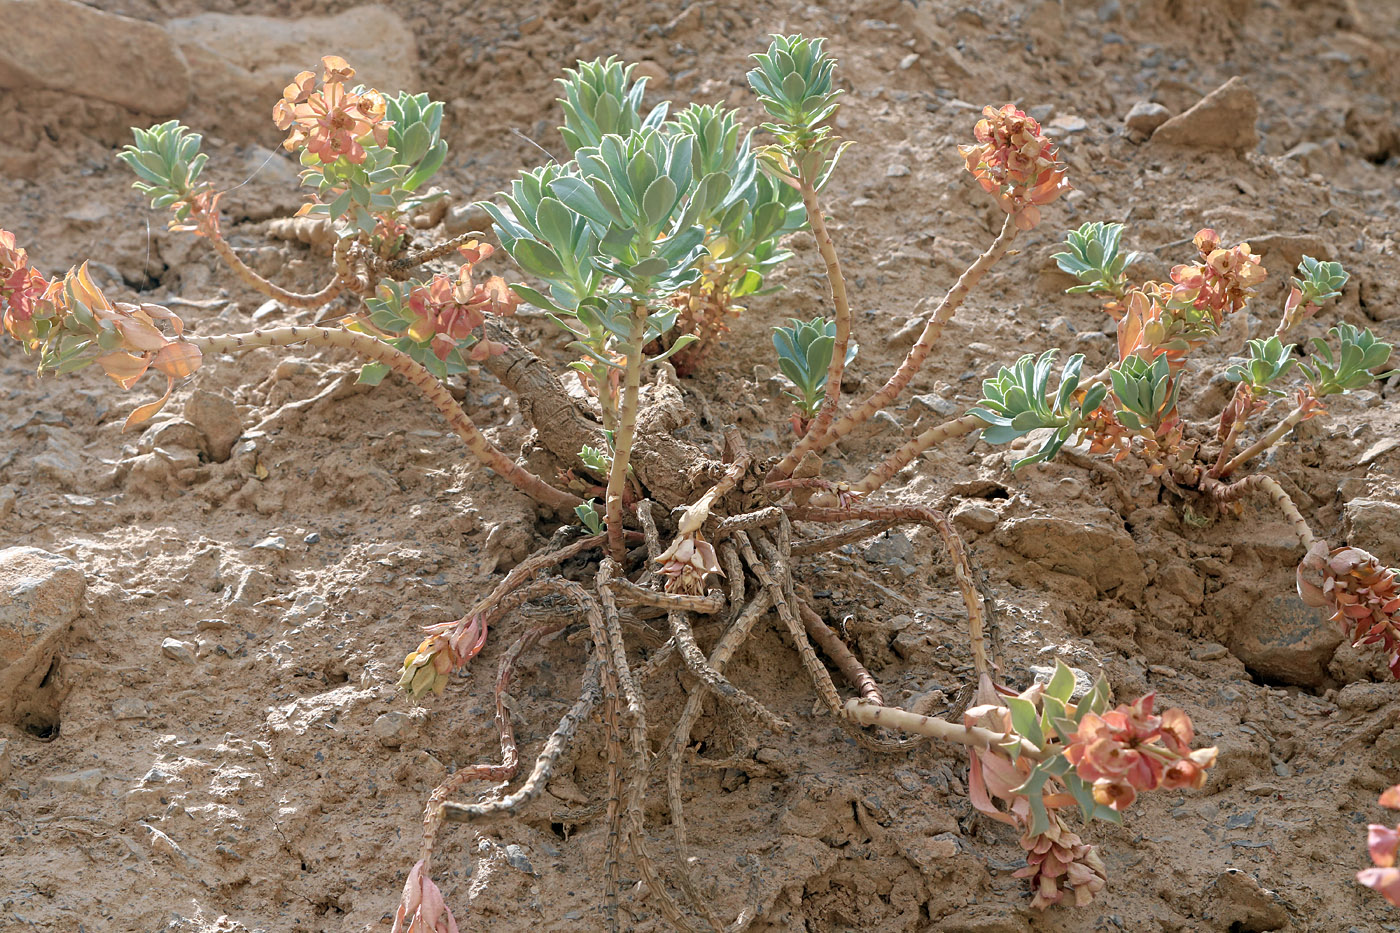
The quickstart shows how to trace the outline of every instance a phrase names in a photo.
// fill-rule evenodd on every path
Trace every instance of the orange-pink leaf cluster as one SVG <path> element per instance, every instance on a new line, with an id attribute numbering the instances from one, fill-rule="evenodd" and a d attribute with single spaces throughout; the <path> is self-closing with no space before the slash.
<path id="1" fill-rule="evenodd" d="M 1032 908 L 1043 909 L 1054 905 L 1069 897 L 1075 907 L 1087 906 L 1106 885 L 1106 868 L 1095 846 L 1084 843 L 1080 837 L 1069 829 L 1058 814 L 1052 814 L 1049 831 L 1036 835 L 1023 835 L 1019 842 L 1026 851 L 1027 866 L 1015 872 L 1014 877 L 1029 878 L 1033 891 Z"/>
<path id="2" fill-rule="evenodd" d="M 1400 869 L 1397 865 L 1397 851 L 1400 847 L 1400 826 L 1393 828 L 1371 823 L 1368 827 L 1368 850 L 1374 866 L 1358 872 L 1357 879 L 1360 883 L 1377 891 L 1392 905 L 1400 907 Z M 1379 805 L 1392 809 L 1400 809 L 1400 784 L 1389 788 L 1380 795 Z"/>
<path id="3" fill-rule="evenodd" d="M 365 160 L 364 140 L 371 139 L 379 146 L 385 145 L 390 124 L 385 118 L 385 100 L 375 89 L 346 90 L 345 83 L 356 73 L 340 56 L 324 56 L 321 89 L 317 91 L 315 75 L 309 71 L 300 72 L 285 89 L 283 98 L 274 106 L 273 117 L 278 128 L 289 133 L 283 145 L 289 152 L 305 148 L 327 165 L 342 157 L 357 165 Z"/>
<path id="4" fill-rule="evenodd" d="M 1264 281 L 1267 274 L 1259 256 L 1251 251 L 1248 243 L 1241 243 L 1232 248 L 1222 248 L 1219 236 L 1213 229 L 1204 228 L 1192 239 L 1201 256 L 1201 262 L 1178 265 L 1171 270 L 1171 278 L 1175 286 L 1172 290 L 1172 299 L 1179 303 L 1190 303 L 1199 310 L 1209 310 L 1218 326 L 1225 316 L 1242 309 L 1253 293 L 1253 288 Z"/>
<path id="5" fill-rule="evenodd" d="M 977 123 L 974 132 L 978 144 L 958 147 L 967 167 L 985 191 L 993 195 L 1004 211 L 1011 215 L 1017 228 L 1028 231 L 1040 221 L 1040 206 L 1051 202 L 1069 188 L 1065 165 L 1057 160 L 1056 147 L 1041 132 L 1040 123 L 1009 104 L 999 110 L 990 106 L 984 108 L 984 118 Z"/>
<path id="6" fill-rule="evenodd" d="M 521 301 L 499 276 L 491 276 L 484 282 L 473 282 L 473 269 L 476 263 L 493 255 L 493 246 L 472 241 L 459 250 L 467 261 L 460 268 L 455 281 L 444 274 L 435 275 L 428 283 L 413 288 L 404 307 L 415 317 L 407 334 L 417 341 L 430 340 L 434 354 L 443 360 L 465 339 L 484 323 L 487 315 L 512 315 Z M 467 355 L 477 361 L 504 352 L 505 345 L 483 338 L 474 342 Z"/>
<path id="7" fill-rule="evenodd" d="M 1092 783 L 1094 798 L 1099 803 L 1120 811 L 1131 804 L 1139 791 L 1204 786 L 1207 769 L 1213 765 L 1217 754 L 1216 748 L 1190 749 L 1195 730 L 1185 711 L 1173 708 L 1158 716 L 1153 714 L 1154 694 L 1148 694 L 1130 706 L 1122 705 L 1101 715 L 1086 712 L 1064 754 L 1082 780 Z"/>
<path id="8" fill-rule="evenodd" d="M 34 329 L 31 322 L 38 304 L 43 300 L 51 284 L 30 264 L 26 250 L 16 245 L 15 234 L 0 228 L 0 320 L 3 324 L 3 330 L 16 339 L 26 341 L 33 339 Z"/>
<path id="9" fill-rule="evenodd" d="M 1297 587 L 1301 599 L 1309 605 L 1331 609 L 1331 619 L 1354 646 L 1379 645 L 1388 653 L 1388 666 L 1393 676 L 1400 678 L 1400 588 L 1395 570 L 1386 567 L 1366 550 L 1346 546 L 1330 549 L 1325 542 L 1316 542 L 1297 568 Z"/>

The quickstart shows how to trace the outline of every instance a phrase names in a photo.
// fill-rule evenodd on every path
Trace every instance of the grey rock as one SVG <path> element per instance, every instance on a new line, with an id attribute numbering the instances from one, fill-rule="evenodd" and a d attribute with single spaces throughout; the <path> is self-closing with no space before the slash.
<path id="1" fill-rule="evenodd" d="M 204 447 L 201 433 L 190 421 L 176 418 L 158 422 L 147 428 L 137 440 L 137 451 L 142 454 L 148 454 L 158 448 L 170 452 L 177 450 L 185 450 L 197 453 Z"/>
<path id="2" fill-rule="evenodd" d="M 1326 665 L 1344 638 L 1322 611 L 1305 605 L 1293 591 L 1275 591 L 1255 600 L 1246 614 L 1231 627 L 1226 647 L 1254 673 L 1276 682 L 1306 687 L 1320 687 L 1327 678 Z"/>
<path id="3" fill-rule="evenodd" d="M 524 874 L 535 875 L 536 873 L 522 846 L 515 844 L 506 844 L 505 849 L 505 856 L 507 864 Z"/>
<path id="4" fill-rule="evenodd" d="M 210 458 L 216 462 L 223 462 L 229 459 L 234 445 L 243 432 L 244 428 L 234 403 L 220 394 L 203 389 L 195 389 L 185 406 L 185 417 L 204 437 Z"/>
<path id="5" fill-rule="evenodd" d="M 911 174 L 910 169 L 907 165 L 900 163 L 893 163 L 887 167 L 886 176 L 891 178 L 900 177 L 905 177 Z"/>
<path id="6" fill-rule="evenodd" d="M 95 768 L 64 774 L 49 775 L 40 779 L 40 784 L 57 792 L 68 793 L 75 793 L 87 796 L 95 794 L 105 776 L 101 770 Z"/>
<path id="7" fill-rule="evenodd" d="M 1217 660 L 1228 656 L 1229 652 L 1226 647 L 1218 643 L 1213 642 L 1209 642 L 1195 648 L 1191 653 L 1191 657 L 1195 660 L 1202 661 L 1206 661 Z"/>
<path id="8" fill-rule="evenodd" d="M 911 405 L 915 411 L 925 410 L 943 418 L 951 418 L 956 417 L 962 413 L 963 407 L 955 402 L 940 395 L 930 393 L 930 394 L 912 396 Z"/>
<path id="9" fill-rule="evenodd" d="M 865 547 L 863 552 L 867 560 L 887 566 L 894 566 L 908 562 L 913 557 L 914 549 L 909 539 L 901 531 L 891 531 L 876 538 Z"/>
<path id="10" fill-rule="evenodd" d="M 376 718 L 371 728 L 379 743 L 385 747 L 396 748 L 418 737 L 420 728 L 419 721 L 408 714 L 398 711 L 391 711 Z"/>
<path id="11" fill-rule="evenodd" d="M 1078 115 L 1064 114 L 1054 118 L 1046 126 L 1046 132 L 1054 139 L 1087 131 L 1089 126 L 1086 120 Z"/>
<path id="12" fill-rule="evenodd" d="M 166 637 L 161 644 L 161 650 L 164 656 L 184 664 L 192 665 L 196 664 L 195 643 L 185 641 L 171 637 Z"/>
<path id="13" fill-rule="evenodd" d="M 1125 126 L 1130 133 L 1139 138 L 1147 138 L 1159 127 L 1171 118 L 1171 113 L 1166 107 L 1158 103 L 1145 101 L 1137 101 L 1131 108 L 1125 118 Z"/>
<path id="14" fill-rule="evenodd" d="M 284 551 L 287 549 L 285 537 L 278 535 L 276 536 L 269 536 L 264 538 L 252 545 L 253 549 L 258 549 L 278 551 Z"/>
<path id="15" fill-rule="evenodd" d="M 1188 110 L 1164 122 L 1151 137 L 1154 143 L 1195 148 L 1237 150 L 1251 150 L 1259 143 L 1259 137 L 1255 126 L 1258 116 L 1258 101 L 1253 92 L 1237 75 L 1203 98 Z"/>
<path id="16" fill-rule="evenodd" d="M 155 116 L 174 116 L 183 110 L 190 97 L 190 69 L 180 50 L 161 26 L 105 12 L 71 0 L 0 0 L 0 22 L 17 25 L 0 45 L 0 87 L 21 91 L 49 89 L 110 102 L 134 111 Z"/>
<path id="17" fill-rule="evenodd" d="M 1298 144 L 1284 154 L 1283 159 L 1297 162 L 1308 174 L 1319 174 L 1330 177 L 1341 172 L 1345 164 L 1345 158 L 1340 145 L 1336 139 L 1330 138 L 1322 142 L 1305 141 Z"/>

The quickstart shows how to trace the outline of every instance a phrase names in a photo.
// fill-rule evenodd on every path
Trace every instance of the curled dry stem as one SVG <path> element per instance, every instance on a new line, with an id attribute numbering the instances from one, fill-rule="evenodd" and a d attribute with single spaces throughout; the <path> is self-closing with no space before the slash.
<path id="1" fill-rule="evenodd" d="M 1235 501 L 1254 491 L 1263 492 L 1283 514 L 1305 552 L 1311 549 L 1316 538 L 1306 520 L 1289 495 L 1276 480 L 1265 474 L 1253 474 L 1228 485 L 1209 478 L 1202 481 L 1201 488 L 1217 502 L 1223 504 Z"/>

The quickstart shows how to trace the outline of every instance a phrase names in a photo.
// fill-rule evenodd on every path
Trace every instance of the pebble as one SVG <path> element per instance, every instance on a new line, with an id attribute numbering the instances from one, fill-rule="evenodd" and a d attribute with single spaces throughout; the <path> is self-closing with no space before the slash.
<path id="1" fill-rule="evenodd" d="M 536 873 L 522 846 L 515 844 L 506 844 L 505 849 L 505 858 L 508 865 L 525 874 L 535 875 Z"/>
<path id="2" fill-rule="evenodd" d="M 57 792 L 76 793 L 86 796 L 94 795 L 105 776 L 101 769 L 87 769 L 80 771 L 64 774 L 49 775 L 40 779 L 40 784 Z"/>
<path id="3" fill-rule="evenodd" d="M 1225 823 L 1227 829 L 1245 829 L 1252 828 L 1256 822 L 1257 811 L 1244 811 L 1227 817 Z"/>
<path id="4" fill-rule="evenodd" d="M 943 418 L 953 418 L 962 413 L 963 406 L 938 394 L 930 393 L 911 397 L 911 406 L 917 409 L 925 409 Z"/>
<path id="5" fill-rule="evenodd" d="M 1201 661 L 1207 661 L 1216 660 L 1224 658 L 1229 654 L 1228 649 L 1224 646 L 1214 642 L 1208 642 L 1198 647 L 1191 652 L 1191 657 L 1196 660 Z"/>
<path id="6" fill-rule="evenodd" d="M 216 462 L 223 462 L 229 459 L 234 445 L 241 435 L 244 427 L 234 403 L 223 395 L 204 389 L 195 389 L 184 408 L 185 417 L 203 437 L 209 457 Z"/>
<path id="7" fill-rule="evenodd" d="M 303 542 L 309 545 L 313 545 L 319 543 L 321 539 L 319 532 L 311 532 L 304 536 Z"/>
<path id="8" fill-rule="evenodd" d="M 376 718 L 372 726 L 372 731 L 382 746 L 396 748 L 418 737 L 419 733 L 419 722 L 414 717 L 399 711 L 391 711 Z"/>
<path id="9" fill-rule="evenodd" d="M 1083 670 L 1075 667 L 1069 667 L 1075 678 L 1075 684 L 1071 696 L 1071 701 L 1076 701 L 1087 694 L 1093 687 L 1093 679 L 1090 674 Z M 1055 673 L 1056 667 L 1049 666 L 1031 665 L 1029 669 L 1036 682 L 1048 684 Z"/>
<path id="10" fill-rule="evenodd" d="M 911 174 L 910 169 L 907 165 L 900 163 L 893 163 L 886 169 L 886 176 L 891 178 L 898 177 L 905 177 Z"/>
<path id="11" fill-rule="evenodd" d="M 115 701 L 112 706 L 113 718 L 117 720 L 139 720 L 147 718 L 149 714 L 147 702 L 136 697 L 123 697 Z"/>
<path id="12" fill-rule="evenodd" d="M 485 233 L 491 229 L 493 219 L 483 210 L 473 203 L 453 206 L 448 212 L 444 220 L 444 228 L 446 233 L 452 236 L 458 236 L 469 232 L 476 231 Z"/>
<path id="13" fill-rule="evenodd" d="M 1159 127 L 1171 118 L 1171 113 L 1166 107 L 1158 103 L 1140 100 L 1133 105 L 1126 116 L 1124 122 L 1129 133 L 1137 138 L 1144 139 L 1149 136 Z"/>
<path id="14" fill-rule="evenodd" d="M 898 68 L 901 70 L 908 70 L 919 61 L 920 57 L 919 53 L 908 53 L 899 61 Z"/>
<path id="15" fill-rule="evenodd" d="M 195 649 L 196 647 L 194 643 L 177 639 L 172 637 L 166 637 L 161 644 L 161 651 L 168 658 L 190 665 L 194 665 L 196 661 Z"/>
<path id="16" fill-rule="evenodd" d="M 1085 119 L 1077 115 L 1065 114 L 1056 117 L 1048 123 L 1046 128 L 1050 136 L 1061 135 L 1068 135 L 1086 131 L 1089 127 Z"/>
<path id="17" fill-rule="evenodd" d="M 992 530 L 996 525 L 1000 517 L 995 510 L 987 506 L 969 502 L 964 502 L 955 508 L 951 515 L 952 520 L 956 523 L 974 531 L 984 533 Z"/>
<path id="18" fill-rule="evenodd" d="M 253 549 L 260 549 L 280 551 L 285 551 L 287 548 L 285 538 L 280 536 L 269 536 L 252 545 Z"/>

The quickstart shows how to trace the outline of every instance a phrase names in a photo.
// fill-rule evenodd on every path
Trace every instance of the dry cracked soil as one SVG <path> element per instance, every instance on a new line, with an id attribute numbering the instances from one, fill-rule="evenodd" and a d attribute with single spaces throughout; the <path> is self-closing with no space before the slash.
<path id="1" fill-rule="evenodd" d="M 577 60 L 618 53 L 652 75 L 649 100 L 725 102 L 760 123 L 742 74 L 773 31 L 828 36 L 846 95 L 835 128 L 854 141 L 826 196 L 853 295 L 859 354 L 846 388 L 869 391 L 912 342 L 911 326 L 995 234 L 1000 212 L 965 175 L 956 152 L 984 103 L 1017 102 L 1059 139 L 1075 186 L 962 308 L 911 391 L 827 466 L 839 478 L 978 398 L 980 380 L 1024 352 L 1059 346 L 1101 367 L 1113 353 L 1112 324 L 1091 300 L 1070 296 L 1050 257 L 1065 229 L 1093 219 L 1120 220 L 1154 276 L 1189 258 L 1191 235 L 1206 225 L 1262 251 L 1270 282 L 1182 391 L 1187 415 L 1212 417 L 1229 395 L 1213 371 L 1248 336 L 1266 332 L 1301 253 L 1339 260 L 1353 273 L 1336 314 L 1400 341 L 1400 7 L 1389 0 L 863 0 L 848 3 L 523 0 L 503 5 L 417 0 L 349 11 L 328 1 L 0 0 L 0 220 L 50 273 L 87 259 L 115 297 L 166 300 L 202 333 L 299 320 L 228 277 L 208 248 L 150 214 L 113 156 L 132 126 L 178 117 L 204 133 L 232 242 L 254 267 L 293 288 L 319 286 L 326 254 L 279 223 L 301 200 L 268 113 L 286 79 L 335 51 L 387 90 L 407 82 L 446 102 L 452 209 L 423 242 L 476 224 L 470 205 L 560 148 L 554 79 Z M 451 770 L 495 758 L 490 677 L 511 622 L 445 694 L 414 707 L 393 686 L 419 625 L 455 617 L 552 532 L 520 495 L 469 462 L 443 423 L 402 385 L 357 386 L 349 358 L 304 350 L 211 361 L 146 432 L 121 431 L 136 398 L 91 370 L 63 380 L 34 377 L 32 363 L 9 341 L 0 347 L 0 548 L 0 650 L 0 929 L 7 931 L 385 931 L 415 850 L 423 802 Z M 1378 791 L 1400 779 L 1400 690 L 1374 656 L 1354 650 L 1291 594 L 1296 550 L 1279 516 L 1248 503 L 1239 515 L 1200 517 L 1138 482 L 1064 462 L 1012 472 L 1013 452 L 964 438 L 902 472 L 887 498 L 954 510 L 992 595 L 1003 678 L 1021 686 L 1058 660 L 1109 680 L 1117 693 L 1184 707 L 1222 757 L 1205 790 L 1148 795 L 1119 827 L 1098 824 L 1110 889 L 1087 909 L 1030 910 L 1015 836 L 971 810 L 962 752 L 939 744 L 892 756 L 861 749 L 819 710 L 794 653 L 771 626 L 738 656 L 730 674 L 797 728 L 774 737 L 707 705 L 686 777 L 690 855 L 704 897 L 726 918 L 757 902 L 756 931 L 919 933 L 1061 931 L 1376 931 L 1400 929 L 1400 915 L 1355 881 Z M 512 819 L 444 831 L 435 871 L 465 931 L 600 931 L 606 770 L 601 724 L 588 724 L 545 794 Z M 922 529 L 895 532 L 806 562 L 798 576 L 897 703 L 940 690 L 950 707 L 971 670 L 956 592 L 936 539 Z M 1337 402 L 1271 456 L 1270 465 L 1319 534 L 1400 562 L 1400 427 L 1393 380 Z M 735 423 L 765 457 L 789 444 L 788 414 L 767 334 L 774 323 L 823 311 L 826 288 L 810 235 L 796 235 L 776 293 L 753 299 L 705 370 L 684 383 L 692 440 L 712 446 L 720 426 Z M 532 756 L 576 694 L 587 646 L 561 638 L 532 652 L 511 691 L 517 736 Z M 461 383 L 469 413 L 508 451 L 529 443 L 529 427 L 497 381 L 473 371 Z M 1150 130 L 1237 76 L 1226 107 L 1154 139 Z M 625 862 L 624 928 L 667 929 Z M 648 693 L 660 737 L 692 687 L 672 672 Z M 568 357 L 548 320 L 522 314 L 521 334 L 562 366 Z M 661 860 L 674 857 L 663 792 L 654 779 L 647 814 Z"/>

